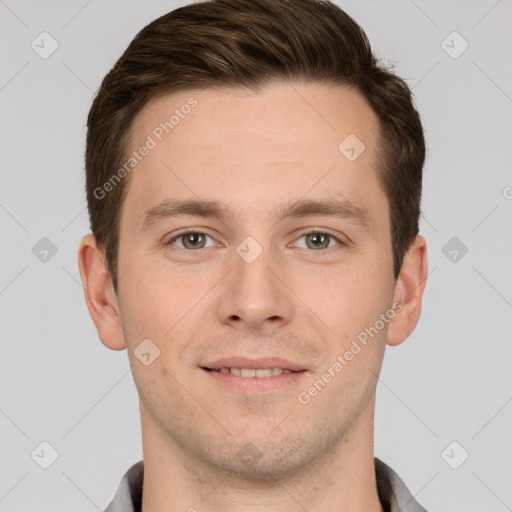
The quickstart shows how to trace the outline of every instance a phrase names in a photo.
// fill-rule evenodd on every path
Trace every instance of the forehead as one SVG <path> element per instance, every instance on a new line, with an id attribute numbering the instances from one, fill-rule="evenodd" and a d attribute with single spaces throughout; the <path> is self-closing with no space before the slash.
<path id="1" fill-rule="evenodd" d="M 185 138 L 191 143 L 196 143 L 199 150 L 214 153 L 216 149 L 229 150 L 233 156 L 242 155 L 258 147 L 264 138 L 267 152 L 276 149 L 282 156 L 313 151 L 313 156 L 339 150 L 337 145 L 348 135 L 355 135 L 364 140 L 369 155 L 372 151 L 373 139 L 377 136 L 378 124 L 376 116 L 364 98 L 357 91 L 339 86 L 329 86 L 315 83 L 297 84 L 276 82 L 257 93 L 248 89 L 215 87 L 200 90 L 192 89 L 153 98 L 143 107 L 134 120 L 132 132 L 132 141 L 141 141 L 150 133 L 157 142 L 177 145 L 183 143 Z M 186 128 L 193 124 L 193 133 Z M 243 140 L 243 146 L 237 143 Z"/>
<path id="2" fill-rule="evenodd" d="M 152 149 L 138 164 L 132 175 L 127 200 L 137 208 L 150 205 L 168 197 L 204 197 L 209 199 L 229 196 L 231 203 L 257 201 L 263 209 L 278 199 L 303 197 L 309 190 L 314 194 L 330 192 L 341 193 L 357 203 L 372 202 L 369 198 L 380 191 L 375 170 L 378 123 L 377 117 L 359 92 L 343 87 L 333 87 L 320 84 L 293 84 L 277 82 L 258 92 L 230 88 L 192 89 L 155 98 L 148 102 L 136 117 L 132 126 L 131 149 L 135 150 L 151 141 Z"/>

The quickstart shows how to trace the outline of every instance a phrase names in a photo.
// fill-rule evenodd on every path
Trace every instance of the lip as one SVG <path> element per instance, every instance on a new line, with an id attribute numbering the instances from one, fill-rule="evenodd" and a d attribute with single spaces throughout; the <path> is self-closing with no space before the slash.
<path id="1" fill-rule="evenodd" d="M 222 368 L 241 368 L 256 369 L 279 368 L 285 370 L 290 370 L 296 372 L 301 372 L 307 369 L 303 365 L 281 358 L 257 358 L 253 359 L 245 357 L 225 357 L 212 362 L 205 363 L 201 368 L 208 370 L 219 370 Z M 269 379 L 273 377 L 257 377 L 260 379 Z M 272 376 L 276 378 L 280 376 Z"/>
<path id="2" fill-rule="evenodd" d="M 255 394 L 275 391 L 286 387 L 298 382 L 308 372 L 305 370 L 264 377 L 243 377 L 229 373 L 222 373 L 218 371 L 210 370 L 202 368 L 202 372 L 213 382 L 222 386 L 230 391 L 234 391 L 243 394 Z"/>
<path id="3" fill-rule="evenodd" d="M 216 383 L 231 391 L 246 394 L 250 394 L 268 392 L 278 390 L 297 382 L 308 372 L 305 366 L 286 359 L 273 357 L 250 358 L 244 357 L 226 357 L 202 365 L 201 368 L 206 375 Z M 283 370 L 289 370 L 293 373 L 283 373 L 279 375 L 273 375 L 265 377 L 243 377 L 229 373 L 224 373 L 218 372 L 222 368 L 270 369 L 279 368 Z"/>

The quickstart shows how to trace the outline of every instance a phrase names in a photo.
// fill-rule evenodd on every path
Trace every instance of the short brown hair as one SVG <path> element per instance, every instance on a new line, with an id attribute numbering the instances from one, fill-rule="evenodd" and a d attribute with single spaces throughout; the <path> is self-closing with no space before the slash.
<path id="1" fill-rule="evenodd" d="M 170 12 L 153 21 L 140 31 L 104 79 L 89 111 L 85 157 L 87 199 L 92 231 L 98 244 L 104 252 L 107 267 L 117 293 L 117 264 L 121 207 L 129 184 L 129 175 L 103 197 L 97 193 L 126 159 L 134 117 L 148 101 L 158 96 L 189 89 L 221 86 L 260 89 L 275 79 L 345 86 L 355 89 L 365 98 L 379 119 L 378 178 L 389 202 L 394 278 L 398 277 L 405 254 L 418 233 L 423 166 L 425 158 L 425 144 L 420 117 L 413 104 L 411 92 L 406 83 L 380 63 L 373 54 L 366 33 L 349 15 L 329 1 L 307 0 L 212 0 L 193 3 Z"/>

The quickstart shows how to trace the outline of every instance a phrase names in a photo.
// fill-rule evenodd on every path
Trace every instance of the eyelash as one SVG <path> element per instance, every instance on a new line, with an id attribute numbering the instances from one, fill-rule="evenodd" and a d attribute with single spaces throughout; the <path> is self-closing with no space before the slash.
<path id="1" fill-rule="evenodd" d="M 326 231 L 318 230 L 313 230 L 302 233 L 296 240 L 298 240 L 303 237 L 312 234 L 320 234 L 327 235 L 330 239 L 334 239 L 339 244 L 336 246 L 318 250 L 310 249 L 310 252 L 315 253 L 316 256 L 321 256 L 330 254 L 331 250 L 335 250 L 347 245 L 348 244 L 336 236 Z M 165 246 L 172 246 L 175 241 L 184 236 L 191 233 L 205 235 L 213 239 L 214 238 L 204 232 L 200 231 L 196 229 L 189 229 L 184 231 L 183 231 L 173 237 L 166 242 Z M 184 251 L 189 253 L 198 252 L 202 249 L 189 249 L 173 246 L 180 251 Z"/>

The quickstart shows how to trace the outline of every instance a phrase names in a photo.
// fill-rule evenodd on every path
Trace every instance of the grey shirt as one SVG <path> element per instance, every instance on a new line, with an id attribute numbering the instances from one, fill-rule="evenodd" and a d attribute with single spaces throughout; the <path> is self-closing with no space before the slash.
<path id="1" fill-rule="evenodd" d="M 380 501 L 385 512 L 427 512 L 414 498 L 398 475 L 387 465 L 375 457 L 375 467 L 378 493 Z M 143 480 L 143 461 L 139 461 L 132 466 L 124 475 L 117 491 L 112 501 L 104 512 L 141 512 Z"/>

